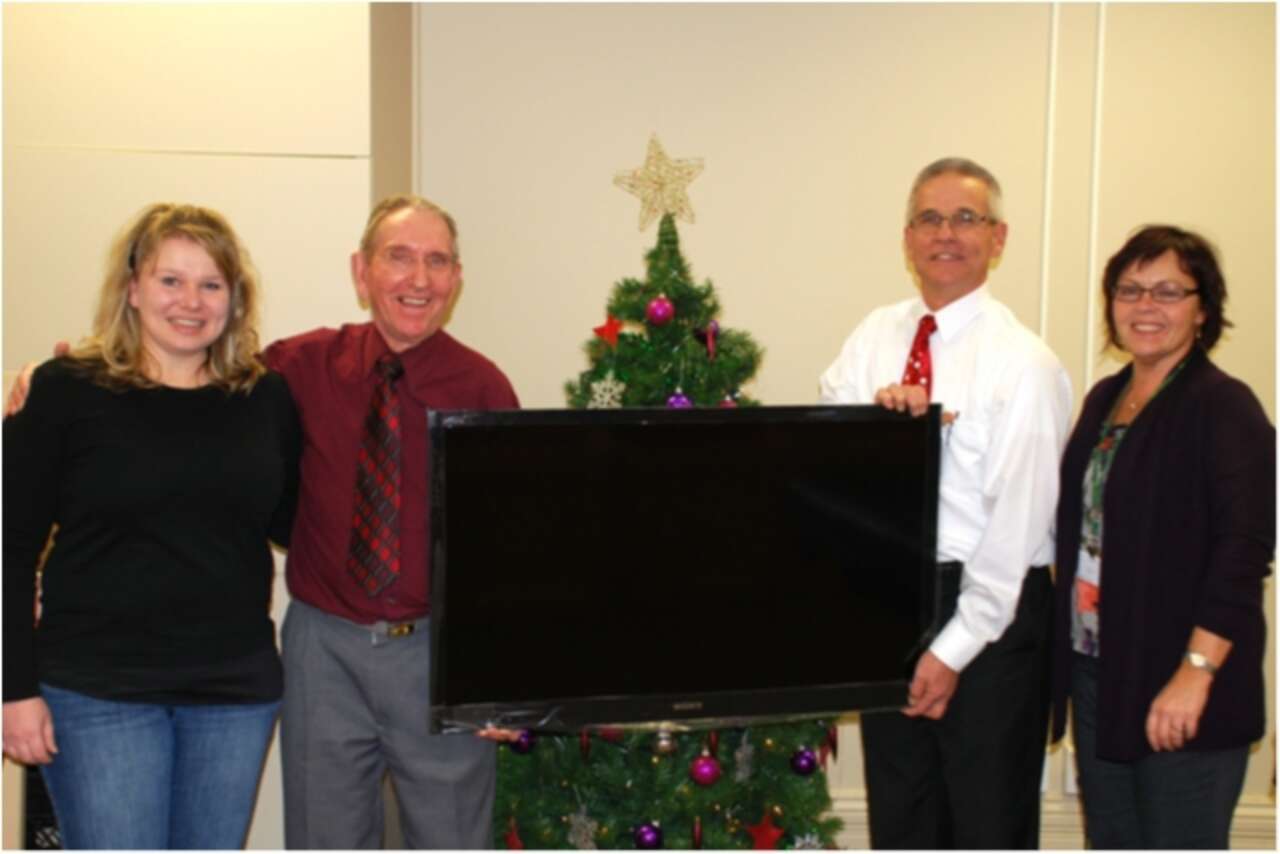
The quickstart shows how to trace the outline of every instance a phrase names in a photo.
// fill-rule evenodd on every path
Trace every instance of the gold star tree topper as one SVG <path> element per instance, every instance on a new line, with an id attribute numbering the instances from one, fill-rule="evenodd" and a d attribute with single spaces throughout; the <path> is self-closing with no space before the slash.
<path id="1" fill-rule="evenodd" d="M 699 158 L 673 160 L 666 153 L 655 134 L 650 139 L 645 163 L 641 168 L 616 174 L 613 183 L 639 198 L 642 203 L 638 228 L 642 231 L 660 215 L 669 213 L 690 223 L 696 221 L 686 188 L 704 169 L 703 161 Z"/>

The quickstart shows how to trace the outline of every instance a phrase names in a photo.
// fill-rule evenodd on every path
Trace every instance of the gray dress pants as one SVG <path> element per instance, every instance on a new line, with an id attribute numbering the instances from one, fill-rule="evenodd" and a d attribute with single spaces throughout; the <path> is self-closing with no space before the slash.
<path id="1" fill-rule="evenodd" d="M 281 743 L 285 804 L 285 842 L 288 849 L 374 849 L 383 845 L 382 779 L 389 773 L 396 796 L 405 843 L 408 848 L 482 849 L 492 847 L 491 825 L 496 783 L 495 744 L 472 735 L 429 735 L 429 620 L 419 620 L 411 634 L 395 638 L 374 626 L 360 626 L 294 600 L 289 606 L 282 632 L 285 691 L 281 723 Z"/>

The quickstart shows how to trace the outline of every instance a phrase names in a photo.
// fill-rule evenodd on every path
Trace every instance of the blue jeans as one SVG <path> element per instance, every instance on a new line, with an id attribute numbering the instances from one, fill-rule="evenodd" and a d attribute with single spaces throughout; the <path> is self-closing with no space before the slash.
<path id="1" fill-rule="evenodd" d="M 43 684 L 40 691 L 51 712 L 58 752 L 53 762 L 42 768 L 65 848 L 123 849 L 232 849 L 243 848 L 266 752 L 279 709 L 280 702 L 212 705 L 167 705 L 104 700 Z"/>
<path id="2" fill-rule="evenodd" d="M 1071 681 L 1073 734 L 1077 750 L 1076 757 L 1088 842 L 1092 849 L 1227 849 L 1232 818 L 1243 784 L 1248 758 L 1249 745 L 1221 750 L 1182 750 L 1150 754 L 1138 760 L 1126 762 L 1110 761 L 1096 757 L 1098 711 L 1098 659 L 1073 653 Z"/>

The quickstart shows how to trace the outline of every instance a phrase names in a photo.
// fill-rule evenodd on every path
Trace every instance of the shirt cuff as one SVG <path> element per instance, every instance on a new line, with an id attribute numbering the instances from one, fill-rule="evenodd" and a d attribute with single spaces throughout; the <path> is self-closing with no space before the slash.
<path id="1" fill-rule="evenodd" d="M 966 629 L 957 615 L 952 617 L 930 646 L 930 651 L 947 666 L 959 674 L 986 646 L 986 642 L 971 635 Z"/>

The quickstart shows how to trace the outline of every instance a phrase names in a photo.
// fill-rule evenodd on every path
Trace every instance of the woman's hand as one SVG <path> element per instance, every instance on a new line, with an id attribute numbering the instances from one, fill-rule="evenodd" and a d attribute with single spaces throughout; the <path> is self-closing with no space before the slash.
<path id="1" fill-rule="evenodd" d="M 1154 751 L 1177 750 L 1196 737 L 1200 720 L 1209 696 L 1214 676 L 1212 672 L 1193 665 L 1184 659 L 1169 681 L 1153 700 L 1146 719 L 1146 736 Z M 1193 629 L 1187 648 L 1201 654 L 1214 669 L 1220 667 L 1230 653 L 1232 642 L 1221 636 L 1197 626 Z"/>
<path id="2" fill-rule="evenodd" d="M 45 701 L 39 696 L 21 700 L 5 702 L 3 706 L 3 753 L 18 762 L 29 765 L 50 763 L 58 751 L 55 740 L 52 717 Z"/>
<path id="3" fill-rule="evenodd" d="M 1168 751 L 1180 749 L 1197 735 L 1199 721 L 1207 701 L 1213 677 L 1205 671 L 1195 668 L 1184 662 L 1152 702 L 1146 721 L 1146 734 L 1151 747 L 1157 751 Z"/>

